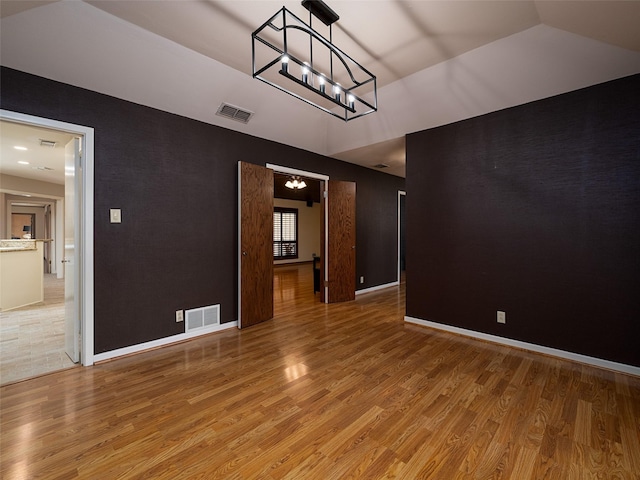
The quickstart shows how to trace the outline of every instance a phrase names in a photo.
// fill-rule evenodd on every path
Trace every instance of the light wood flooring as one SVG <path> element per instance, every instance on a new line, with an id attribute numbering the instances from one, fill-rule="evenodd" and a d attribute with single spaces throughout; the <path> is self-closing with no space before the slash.
<path id="1" fill-rule="evenodd" d="M 640 479 L 640 378 L 448 334 L 403 322 L 404 287 L 391 288 L 358 296 L 352 303 L 324 305 L 312 293 L 311 266 L 275 268 L 275 319 L 244 330 L 231 329 L 191 341 L 89 367 L 66 370 L 0 388 L 1 479 L 388 479 L 577 479 Z"/>

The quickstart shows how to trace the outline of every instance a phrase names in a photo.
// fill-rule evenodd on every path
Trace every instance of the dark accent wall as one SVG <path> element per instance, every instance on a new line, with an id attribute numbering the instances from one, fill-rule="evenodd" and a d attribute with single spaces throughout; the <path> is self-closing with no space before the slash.
<path id="1" fill-rule="evenodd" d="M 184 326 L 175 322 L 175 310 L 221 304 L 221 322 L 237 320 L 237 164 L 239 160 L 263 165 L 271 163 L 328 175 L 333 179 L 357 181 L 357 276 L 364 275 L 367 281 L 359 289 L 396 281 L 397 190 L 404 188 L 404 179 L 384 174 L 285 145 L 247 135 L 101 94 L 3 67 L 1 71 L 1 105 L 3 109 L 95 128 L 95 352 L 100 353 L 182 333 Z M 122 224 L 109 224 L 109 208 L 122 208 Z"/>
<path id="2" fill-rule="evenodd" d="M 407 315 L 414 317 L 640 367 L 640 74 L 407 136 Z M 506 325 L 496 324 L 496 310 L 506 311 Z"/>

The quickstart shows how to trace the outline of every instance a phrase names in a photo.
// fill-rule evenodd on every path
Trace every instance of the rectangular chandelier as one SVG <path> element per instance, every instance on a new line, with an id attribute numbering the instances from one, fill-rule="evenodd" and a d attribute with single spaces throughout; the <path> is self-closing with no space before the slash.
<path id="1" fill-rule="evenodd" d="M 302 5 L 309 10 L 309 20 L 308 24 L 284 7 L 276 13 L 258 29 L 252 33 L 252 57 L 253 77 L 266 83 L 346 122 L 377 111 L 377 98 L 376 77 L 332 43 L 332 24 L 340 17 L 320 0 L 303 0 Z M 311 27 L 314 16 L 329 27 L 329 40 Z"/>

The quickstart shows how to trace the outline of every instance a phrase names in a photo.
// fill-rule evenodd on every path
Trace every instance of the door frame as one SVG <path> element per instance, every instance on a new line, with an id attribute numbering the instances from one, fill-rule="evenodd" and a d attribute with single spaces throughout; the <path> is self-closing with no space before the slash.
<path id="1" fill-rule="evenodd" d="M 397 213 L 398 211 L 397 220 L 397 251 L 398 255 L 397 274 L 397 281 L 399 286 L 401 279 L 401 197 L 405 195 L 405 222 L 406 220 L 406 191 L 399 190 L 398 194 Z"/>
<path id="2" fill-rule="evenodd" d="M 324 174 L 316 173 L 273 164 L 267 163 L 265 167 L 273 170 L 278 173 L 292 175 L 297 175 L 324 181 L 323 182 L 323 192 L 321 201 L 323 202 L 324 208 L 324 216 L 323 220 L 324 224 L 324 246 L 325 251 L 320 252 L 321 256 L 324 260 L 324 279 L 322 279 L 322 283 L 324 290 L 324 303 L 328 303 L 328 288 L 327 284 L 328 268 L 328 258 L 326 254 L 326 251 L 328 243 L 328 209 L 326 208 L 327 194 L 329 176 Z"/>
<path id="3" fill-rule="evenodd" d="M 11 122 L 57 130 L 81 137 L 81 148 L 83 153 L 81 173 L 81 190 L 80 195 L 76 195 L 77 200 L 76 207 L 81 206 L 80 225 L 76 226 L 79 230 L 80 243 L 77 247 L 76 275 L 80 291 L 75 293 L 80 296 L 80 312 L 81 348 L 80 363 L 85 366 L 93 365 L 94 361 L 94 230 L 94 129 L 90 127 L 0 109 L 0 119 Z"/>

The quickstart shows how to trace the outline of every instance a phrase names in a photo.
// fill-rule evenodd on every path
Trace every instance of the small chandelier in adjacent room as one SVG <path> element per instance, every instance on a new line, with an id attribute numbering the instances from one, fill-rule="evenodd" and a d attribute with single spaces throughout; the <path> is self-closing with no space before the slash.
<path id="1" fill-rule="evenodd" d="M 298 176 L 291 176 L 287 181 L 285 184 L 286 187 L 292 189 L 302 189 L 306 187 L 306 183 Z"/>
<path id="2" fill-rule="evenodd" d="M 376 77 L 332 43 L 332 24 L 339 19 L 338 15 L 321 0 L 303 0 L 302 4 L 309 12 L 309 24 L 305 22 L 284 7 L 276 13 L 252 34 L 252 67 L 253 77 L 273 86 L 317 108 L 345 121 L 351 120 L 377 111 L 377 96 Z M 312 27 L 313 16 L 329 27 L 329 39 L 325 38 Z"/>

